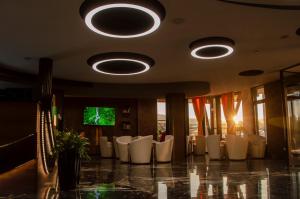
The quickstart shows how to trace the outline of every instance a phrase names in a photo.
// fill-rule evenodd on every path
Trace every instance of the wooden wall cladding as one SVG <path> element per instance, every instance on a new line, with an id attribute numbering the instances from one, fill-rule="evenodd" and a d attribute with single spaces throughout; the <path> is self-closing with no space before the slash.
<path id="1" fill-rule="evenodd" d="M 281 85 L 279 81 L 275 81 L 277 82 L 272 82 L 265 85 L 266 105 L 267 135 L 268 149 L 267 154 L 273 159 L 287 159 L 288 155 L 287 154 L 287 143 L 286 132 L 284 126 L 285 115 L 284 114 L 283 104 L 284 102 L 282 96 Z"/>
<path id="2" fill-rule="evenodd" d="M 157 135 L 157 99 L 139 99 L 138 102 L 138 131 L 139 135 L 145 136 L 148 135 L 153 135 L 154 139 L 156 139 Z"/>
<path id="3" fill-rule="evenodd" d="M 29 135 L 35 133 L 36 129 L 36 104 L 32 102 L 14 102 L 0 101 L 0 145 L 6 144 Z"/>

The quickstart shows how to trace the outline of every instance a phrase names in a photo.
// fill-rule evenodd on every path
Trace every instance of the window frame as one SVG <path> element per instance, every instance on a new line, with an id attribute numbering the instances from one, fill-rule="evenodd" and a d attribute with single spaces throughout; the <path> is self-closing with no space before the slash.
<path id="1" fill-rule="evenodd" d="M 157 107 L 157 134 L 161 133 L 160 132 L 160 129 L 158 128 L 159 126 L 159 122 L 164 122 L 165 124 L 165 132 L 166 130 L 166 126 L 167 128 L 166 123 L 167 117 L 166 119 L 167 115 L 166 111 L 165 113 L 165 119 L 163 119 L 163 120 L 158 118 L 158 114 L 159 116 L 158 111 L 158 105 Z M 164 103 L 165 105 L 165 110 L 166 108 L 166 100 L 164 99 L 157 99 L 157 106 L 159 102 L 160 103 Z"/>
<path id="2" fill-rule="evenodd" d="M 263 84 L 262 86 L 259 86 L 252 88 L 252 99 L 253 105 L 254 119 L 254 123 L 255 135 L 257 135 L 261 136 L 259 132 L 259 128 L 258 111 L 258 105 L 261 104 L 263 105 L 264 109 L 264 114 L 265 132 L 265 137 L 267 141 L 267 126 L 266 109 L 266 101 L 265 94 L 263 99 L 257 100 L 257 93 L 258 89 L 264 88 Z"/>

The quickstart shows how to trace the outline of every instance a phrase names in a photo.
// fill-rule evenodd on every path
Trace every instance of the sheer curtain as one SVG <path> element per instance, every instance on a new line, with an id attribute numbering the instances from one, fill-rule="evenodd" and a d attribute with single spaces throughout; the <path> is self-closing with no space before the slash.
<path id="1" fill-rule="evenodd" d="M 223 109 L 225 117 L 227 124 L 227 134 L 235 134 L 235 127 L 234 118 L 235 114 L 234 103 L 234 96 L 233 92 L 228 93 L 224 94 L 221 97 Z"/>
<path id="2" fill-rule="evenodd" d="M 204 135 L 203 128 L 203 122 L 202 124 L 204 117 L 205 113 L 205 109 L 206 97 L 195 97 L 192 99 L 194 111 L 198 122 L 198 135 Z"/>

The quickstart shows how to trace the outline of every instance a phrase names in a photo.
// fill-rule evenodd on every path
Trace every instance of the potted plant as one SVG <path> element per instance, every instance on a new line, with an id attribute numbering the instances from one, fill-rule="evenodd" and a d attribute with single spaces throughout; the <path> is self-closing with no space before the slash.
<path id="1" fill-rule="evenodd" d="M 89 158 L 87 151 L 87 146 L 89 143 L 87 138 L 81 136 L 77 133 L 73 131 L 55 131 L 55 142 L 54 153 L 58 159 L 58 173 L 60 185 L 61 190 L 67 190 L 74 189 L 79 182 L 80 166 L 80 160 Z"/>

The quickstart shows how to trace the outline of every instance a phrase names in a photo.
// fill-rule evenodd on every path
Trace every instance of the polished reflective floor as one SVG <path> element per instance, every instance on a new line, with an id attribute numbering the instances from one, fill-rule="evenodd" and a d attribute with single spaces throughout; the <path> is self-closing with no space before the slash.
<path id="1" fill-rule="evenodd" d="M 45 196 L 45 198 L 80 198 L 84 199 L 129 198 L 137 199 L 144 198 L 172 199 L 177 198 L 266 198 L 300 198 L 300 168 L 288 168 L 285 162 L 278 161 L 256 160 L 251 160 L 238 162 L 224 161 L 213 161 L 209 162 L 205 157 L 190 157 L 186 163 L 149 165 L 133 165 L 121 164 L 117 161 L 109 159 L 91 161 L 82 165 L 81 178 L 80 187 L 76 190 L 57 194 L 51 189 Z M 23 194 L 21 198 L 36 198 L 34 193 Z"/>

